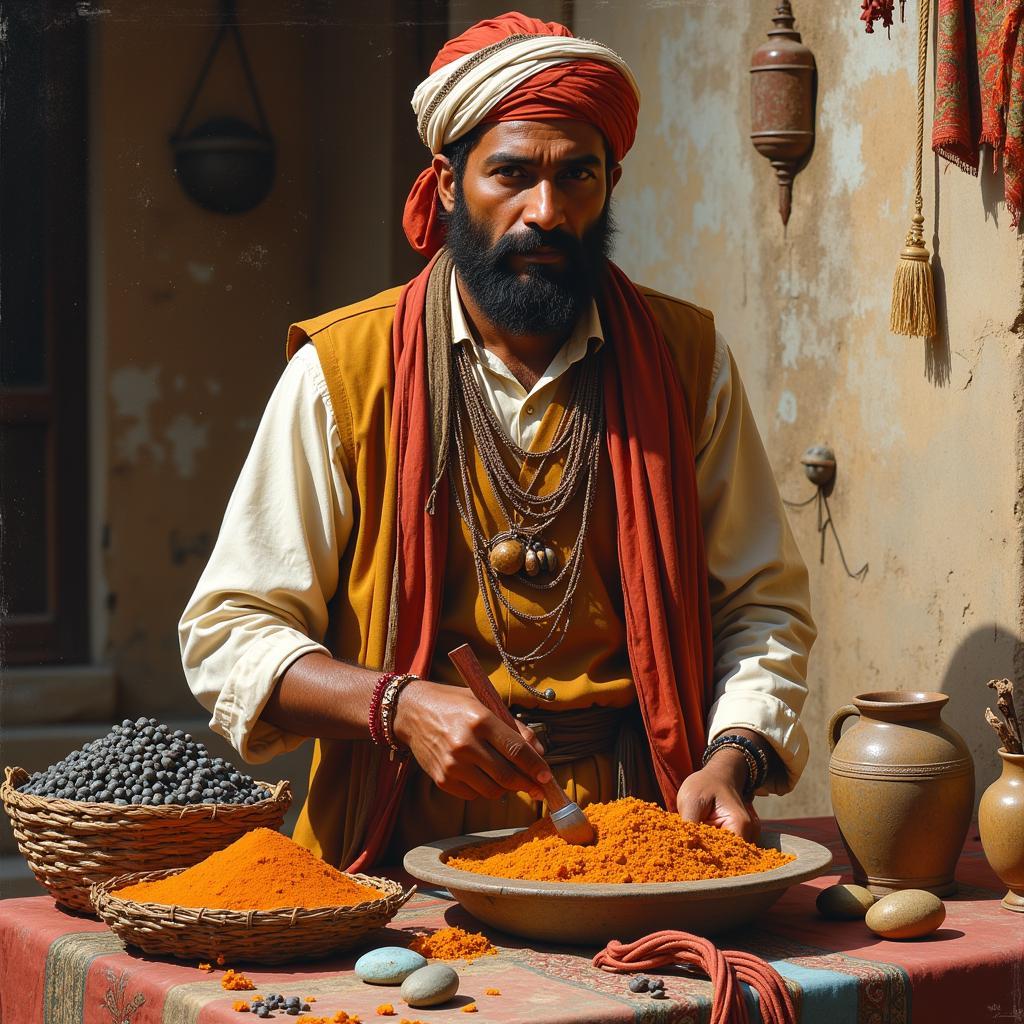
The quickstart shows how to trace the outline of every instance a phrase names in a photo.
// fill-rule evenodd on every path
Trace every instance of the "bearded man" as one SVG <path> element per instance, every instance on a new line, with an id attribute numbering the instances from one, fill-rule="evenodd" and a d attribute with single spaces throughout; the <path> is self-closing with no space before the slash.
<path id="1" fill-rule="evenodd" d="M 807 758 L 800 720 L 808 649 L 813 641 L 806 578 L 730 353 L 706 310 L 633 284 L 610 260 L 610 200 L 636 129 L 640 94 L 628 66 L 606 46 L 574 38 L 564 26 L 510 14 L 473 27 L 445 46 L 412 100 L 421 137 L 434 157 L 410 193 L 403 221 L 408 237 L 429 265 L 407 285 L 291 327 L 288 365 L 268 406 L 228 507 L 218 542 L 179 627 L 189 684 L 221 733 L 250 761 L 264 761 L 315 736 L 309 795 L 294 837 L 333 864 L 355 870 L 446 835 L 529 824 L 544 812 L 539 788 L 553 776 L 579 804 L 636 794 L 751 838 L 758 832 L 751 795 L 791 789 Z M 446 653 L 470 643 L 498 692 L 523 722 L 515 731 L 486 710 L 461 683 Z"/>

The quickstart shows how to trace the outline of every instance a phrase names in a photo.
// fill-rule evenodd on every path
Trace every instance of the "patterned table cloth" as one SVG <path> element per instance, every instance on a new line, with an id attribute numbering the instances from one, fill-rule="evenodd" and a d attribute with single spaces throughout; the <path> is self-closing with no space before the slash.
<path id="1" fill-rule="evenodd" d="M 1024 1024 L 1024 916 L 1000 909 L 1002 889 L 988 867 L 973 828 L 958 866 L 959 894 L 946 900 L 947 917 L 940 931 L 921 941 L 890 942 L 875 937 L 861 922 L 827 922 L 816 915 L 813 902 L 820 889 L 851 874 L 832 819 L 779 820 L 769 826 L 829 845 L 836 858 L 829 875 L 791 888 L 756 925 L 733 933 L 723 944 L 752 951 L 773 963 L 789 984 L 806 1024 Z M 593 949 L 541 947 L 492 931 L 488 934 L 501 951 L 467 966 L 456 963 L 463 979 L 458 997 L 445 1007 L 412 1011 L 399 1001 L 397 989 L 364 985 L 351 970 L 356 955 L 275 969 L 239 964 L 262 992 L 317 997 L 311 1013 L 329 1018 L 337 1009 L 360 1015 L 364 1023 L 410 1018 L 431 1024 L 519 1022 L 562 1024 L 646 1021 L 704 1024 L 708 1018 L 711 985 L 688 972 L 662 971 L 670 999 L 661 1001 L 627 991 L 626 977 L 604 973 L 590 966 Z M 223 991 L 220 971 L 200 972 L 196 965 L 128 953 L 102 923 L 57 909 L 48 897 L 0 901 L 0 1021 L 6 1024 L 43 1021 L 50 1024 L 253 1024 L 255 1018 L 232 1011 L 232 1003 L 248 994 Z M 404 944 L 410 933 L 450 924 L 487 931 L 441 893 L 420 891 L 403 908 L 389 927 L 377 933 L 371 945 Z M 376 1017 L 375 1007 L 392 1001 L 399 1016 Z M 472 1000 L 479 1008 L 474 1016 L 461 1011 Z M 499 989 L 500 996 L 485 996 L 487 988 Z M 275 1013 L 278 1022 L 296 1019 Z"/>

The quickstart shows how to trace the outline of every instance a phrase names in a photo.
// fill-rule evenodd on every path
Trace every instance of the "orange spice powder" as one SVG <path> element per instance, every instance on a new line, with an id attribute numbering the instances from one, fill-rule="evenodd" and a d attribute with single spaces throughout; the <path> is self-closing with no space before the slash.
<path id="1" fill-rule="evenodd" d="M 470 962 L 482 956 L 495 955 L 498 951 L 482 933 L 470 933 L 459 927 L 446 927 L 430 934 L 417 937 L 410 945 L 410 949 L 430 959 L 448 960 L 463 959 Z"/>
<path id="2" fill-rule="evenodd" d="M 312 909 L 335 906 L 348 906 L 382 898 L 379 891 L 354 881 L 284 835 L 267 828 L 257 828 L 247 833 L 230 845 L 177 875 L 159 880 L 138 883 L 116 891 L 116 897 L 135 901 L 187 907 L 246 911 L 296 907 Z"/>
<path id="3" fill-rule="evenodd" d="M 393 1004 L 388 1003 L 377 1006 L 375 1011 L 378 1016 L 395 1016 L 396 1014 Z"/>
<path id="4" fill-rule="evenodd" d="M 632 797 L 612 802 L 592 804 L 584 810 L 596 834 L 596 843 L 586 847 L 571 845 L 559 837 L 547 817 L 522 832 L 498 841 L 477 845 L 447 859 L 448 866 L 503 878 L 588 883 L 644 883 L 697 880 L 737 876 L 773 869 L 794 859 L 792 855 L 752 845 L 734 834 L 714 826 L 684 821 L 678 814 Z"/>
<path id="5" fill-rule="evenodd" d="M 479 1011 L 475 1002 L 472 1002 L 465 1005 L 460 1010 L 465 1013 L 475 1013 Z"/>
<path id="6" fill-rule="evenodd" d="M 221 978 L 221 987 L 229 991 L 250 991 L 255 990 L 256 986 L 246 975 L 229 968 Z"/>

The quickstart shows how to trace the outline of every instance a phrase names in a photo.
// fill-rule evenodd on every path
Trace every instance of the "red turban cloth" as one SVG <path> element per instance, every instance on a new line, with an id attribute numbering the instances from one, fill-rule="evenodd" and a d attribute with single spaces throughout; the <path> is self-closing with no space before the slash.
<path id="1" fill-rule="evenodd" d="M 591 123 L 602 133 L 616 162 L 620 161 L 633 144 L 639 109 L 639 90 L 625 63 L 607 47 L 574 37 L 565 26 L 512 12 L 475 25 L 443 46 L 431 66 L 431 76 L 417 89 L 412 103 L 418 116 L 421 137 L 433 153 L 481 124 L 517 120 L 575 120 Z M 406 236 L 415 250 L 429 259 L 444 243 L 444 229 L 438 216 L 437 177 L 430 166 L 419 175 L 407 199 L 403 219 Z"/>

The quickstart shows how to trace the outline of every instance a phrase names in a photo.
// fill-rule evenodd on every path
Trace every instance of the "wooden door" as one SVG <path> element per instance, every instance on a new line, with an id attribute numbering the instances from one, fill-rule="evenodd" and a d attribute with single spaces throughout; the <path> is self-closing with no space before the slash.
<path id="1" fill-rule="evenodd" d="M 87 427 L 87 130 L 86 23 L 72 3 L 51 1 L 9 5 L 5 14 L 7 34 L 2 65 L 3 118 L 0 128 L 0 464 L 0 610 L 4 619 L 0 660 L 6 664 L 85 661 L 88 654 L 87 575 L 88 558 Z"/>

